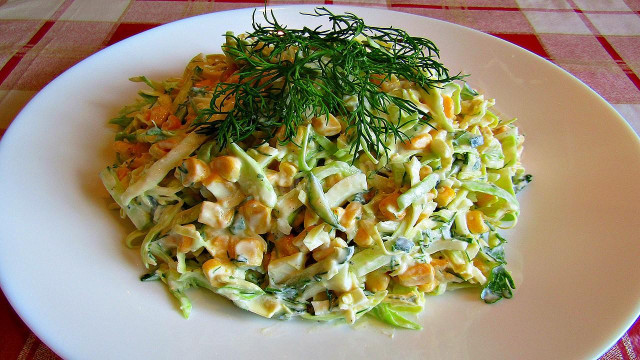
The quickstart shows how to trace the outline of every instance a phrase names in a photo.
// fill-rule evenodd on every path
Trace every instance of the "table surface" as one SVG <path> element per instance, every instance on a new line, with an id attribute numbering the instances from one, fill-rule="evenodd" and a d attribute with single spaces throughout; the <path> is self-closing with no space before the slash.
<path id="1" fill-rule="evenodd" d="M 432 17 L 480 30 L 516 44 L 560 66 L 577 77 L 611 103 L 639 134 L 640 126 L 640 0 L 345 0 L 305 1 L 298 3 L 355 5 L 385 8 Z M 240 0 L 192 1 L 184 0 L 0 0 L 0 138 L 23 106 L 41 89 L 62 72 L 92 54 L 118 41 L 161 24 L 196 15 L 239 8 L 262 6 L 260 1 Z M 56 355 L 25 326 L 0 291 L 0 359 L 58 359 Z M 617 359 L 634 360 L 640 358 L 640 320 L 600 359 Z M 285 1 L 268 1 L 269 5 L 297 3 Z"/>

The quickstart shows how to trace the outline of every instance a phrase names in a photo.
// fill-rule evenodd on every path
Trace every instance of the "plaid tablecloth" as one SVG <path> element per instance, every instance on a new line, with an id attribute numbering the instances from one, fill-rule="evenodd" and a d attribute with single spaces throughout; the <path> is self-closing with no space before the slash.
<path id="1" fill-rule="evenodd" d="M 303 3 L 340 4 L 380 7 L 432 17 L 474 28 L 519 45 L 555 63 L 576 76 L 610 102 L 627 120 L 638 134 L 640 127 L 640 0 L 327 0 L 323 2 L 302 0 Z M 127 37 L 162 24 L 194 15 L 238 8 L 261 6 L 262 2 L 253 0 L 229 0 L 201 1 L 171 0 L 157 1 L 139 0 L 0 0 L 0 137 L 23 106 L 41 89 L 55 77 L 76 63 L 99 50 Z M 54 359 L 58 357 L 25 326 L 0 291 L 0 359 Z M 640 358 L 640 320 L 601 358 L 633 360 Z M 289 2 L 269 1 L 280 4 Z"/>

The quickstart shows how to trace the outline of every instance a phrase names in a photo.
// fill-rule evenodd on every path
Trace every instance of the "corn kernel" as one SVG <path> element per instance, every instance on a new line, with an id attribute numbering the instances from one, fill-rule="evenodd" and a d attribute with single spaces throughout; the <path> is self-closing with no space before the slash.
<path id="1" fill-rule="evenodd" d="M 154 106 L 150 111 L 150 116 L 149 120 L 153 122 L 158 126 L 161 126 L 168 117 L 170 113 L 169 109 L 167 107 L 163 106 Z"/>
<path id="2" fill-rule="evenodd" d="M 454 105 L 453 100 L 450 96 L 446 95 L 442 95 L 443 100 L 443 104 L 445 116 L 448 118 L 453 118 L 454 114 Z"/>
<path id="3" fill-rule="evenodd" d="M 430 144 L 432 140 L 432 138 L 430 134 L 426 133 L 415 136 L 404 142 L 404 144 L 407 149 L 416 150 L 423 149 L 427 148 Z"/>
<path id="4" fill-rule="evenodd" d="M 362 216 L 362 204 L 358 202 L 352 202 L 346 207 L 344 212 L 340 218 L 340 224 L 346 228 L 350 228 L 353 224 L 354 225 L 356 220 Z"/>
<path id="5" fill-rule="evenodd" d="M 312 255 L 316 261 L 320 261 L 326 258 L 330 255 L 334 253 L 334 249 L 347 247 L 347 245 L 343 240 L 339 238 L 335 238 L 329 244 L 323 245 L 313 250 Z"/>
<path id="6" fill-rule="evenodd" d="M 439 282 L 436 280 L 423 284 L 417 286 L 417 289 L 422 292 L 432 292 L 437 286 Z"/>
<path id="7" fill-rule="evenodd" d="M 452 188 L 447 186 L 443 186 L 443 187 L 438 188 L 438 193 L 435 199 L 435 200 L 439 207 L 444 207 L 449 204 L 454 197 L 455 196 L 455 192 Z"/>
<path id="8" fill-rule="evenodd" d="M 356 233 L 354 240 L 354 241 L 359 247 L 363 247 L 363 248 L 371 246 L 373 243 L 373 239 L 363 227 L 360 227 Z"/>
<path id="9" fill-rule="evenodd" d="M 233 216 L 234 212 L 230 209 L 217 203 L 207 201 L 203 201 L 201 206 L 201 210 L 198 218 L 198 222 L 205 224 L 217 229 L 223 229 L 228 227 L 231 223 Z"/>
<path id="10" fill-rule="evenodd" d="M 503 125 L 501 126 L 496 128 L 492 131 L 494 135 L 496 135 L 506 131 L 510 129 L 509 128 L 507 125 Z"/>
<path id="11" fill-rule="evenodd" d="M 430 263 L 433 267 L 443 268 L 447 266 L 449 262 L 448 261 L 446 258 L 440 259 L 435 258 L 437 259 L 432 259 Z"/>
<path id="12" fill-rule="evenodd" d="M 478 207 L 483 207 L 488 206 L 496 202 L 497 201 L 497 197 L 493 195 L 479 192 L 475 194 L 477 199 L 476 203 Z"/>
<path id="13" fill-rule="evenodd" d="M 366 277 L 365 285 L 366 289 L 372 292 L 377 292 L 386 290 L 389 284 L 391 277 L 384 272 L 380 271 L 375 271 L 368 274 Z"/>
<path id="14" fill-rule="evenodd" d="M 489 230 L 484 222 L 483 213 L 478 210 L 468 211 L 466 215 L 467 224 L 469 231 L 475 234 L 481 234 Z"/>
<path id="15" fill-rule="evenodd" d="M 251 266 L 258 266 L 262 264 L 263 256 L 266 249 L 266 243 L 263 239 L 258 237 L 254 238 L 243 238 L 232 241 L 228 249 L 229 255 L 232 259 L 235 259 L 239 262 Z"/>
<path id="16" fill-rule="evenodd" d="M 419 175 L 421 180 L 422 180 L 427 176 L 433 172 L 432 168 L 428 165 L 424 165 L 426 166 L 421 167 L 419 171 Z"/>
<path id="17" fill-rule="evenodd" d="M 279 171 L 280 169 L 277 185 L 283 187 L 289 187 L 293 185 L 294 177 L 298 170 L 296 166 L 291 163 L 287 162 L 282 162 L 279 166 Z"/>
<path id="18" fill-rule="evenodd" d="M 263 234 L 267 232 L 271 229 L 271 209 L 257 200 L 249 200 L 242 205 L 239 209 L 239 211 L 243 216 L 249 229 L 250 229 L 257 234 Z"/>
<path id="19" fill-rule="evenodd" d="M 180 236 L 180 242 L 178 246 L 178 252 L 186 253 L 192 250 L 192 249 L 194 242 L 195 242 L 193 238 L 185 236 Z"/>
<path id="20" fill-rule="evenodd" d="M 433 282 L 435 278 L 434 269 L 430 264 L 417 264 L 411 267 L 410 267 L 403 273 L 398 276 L 398 280 L 401 285 L 406 286 L 414 286 L 427 284 Z"/>
<path id="21" fill-rule="evenodd" d="M 228 156 L 220 156 L 213 159 L 210 164 L 211 170 L 216 173 L 221 177 L 228 181 L 232 182 L 236 182 L 240 176 L 240 172 L 242 165 L 241 161 L 236 157 L 226 155 Z"/>
<path id="22" fill-rule="evenodd" d="M 275 241 L 275 247 L 278 258 L 289 256 L 301 251 L 293 244 L 294 236 L 290 235 L 287 235 Z"/>
<path id="23" fill-rule="evenodd" d="M 342 128 L 340 123 L 333 115 L 329 114 L 328 121 L 326 116 L 324 115 L 317 117 L 312 118 L 312 125 L 315 131 L 319 134 L 325 136 L 331 136 L 339 134 Z"/>
<path id="24" fill-rule="evenodd" d="M 123 141 L 116 141 L 113 143 L 113 147 L 116 153 L 120 154 L 120 156 L 126 159 L 133 157 L 138 156 L 148 151 L 150 145 L 143 143 L 131 143 Z"/>
<path id="25" fill-rule="evenodd" d="M 405 210 L 400 211 L 398 205 L 397 200 L 400 194 L 397 191 L 387 196 L 381 200 L 378 206 L 381 213 L 387 220 L 402 220 L 406 214 Z"/>
<path id="26" fill-rule="evenodd" d="M 187 173 L 185 174 L 181 174 L 181 178 L 183 186 L 190 186 L 209 177 L 210 173 L 209 168 L 206 163 L 194 157 L 192 157 L 183 161 L 183 166 Z"/>
<path id="27" fill-rule="evenodd" d="M 202 266 L 202 270 L 204 274 L 208 279 L 211 284 L 215 287 L 220 287 L 224 285 L 224 279 L 231 275 L 232 271 L 232 264 L 229 263 L 216 258 L 214 258 L 205 262 Z"/>

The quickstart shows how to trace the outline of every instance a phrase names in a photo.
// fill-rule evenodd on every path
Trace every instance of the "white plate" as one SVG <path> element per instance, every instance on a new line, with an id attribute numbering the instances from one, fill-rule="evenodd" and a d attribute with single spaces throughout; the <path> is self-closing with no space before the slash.
<path id="1" fill-rule="evenodd" d="M 354 10 L 371 24 L 400 26 L 414 34 L 429 37 L 440 47 L 445 64 L 454 72 L 461 71 L 472 74 L 469 82 L 497 99 L 500 112 L 517 117 L 526 136 L 525 164 L 535 181 L 520 196 L 523 214 L 516 230 L 507 234 L 510 241 L 507 256 L 518 287 L 514 299 L 486 306 L 474 292 L 460 292 L 429 299 L 421 319 L 424 331 L 396 331 L 394 338 L 376 328 L 322 325 L 261 319 L 203 291 L 193 291 L 194 307 L 191 319 L 185 321 L 161 283 L 141 283 L 137 278 L 143 271 L 136 251 L 126 249 L 120 241 L 127 230 L 115 213 L 106 210 L 98 172 L 113 160 L 110 144 L 114 133 L 104 124 L 124 104 L 130 103 L 140 85 L 127 82 L 128 77 L 144 74 L 157 79 L 181 73 L 186 63 L 194 54 L 218 52 L 225 30 L 248 31 L 252 10 L 242 10 L 205 15 L 161 26 L 109 47 L 68 70 L 39 93 L 18 116 L 0 143 L 0 218 L 4 220 L 0 237 L 0 280 L 5 294 L 25 322 L 50 347 L 64 358 L 254 358 L 363 359 L 368 358 L 581 359 L 599 356 L 630 326 L 640 310 L 638 224 L 638 187 L 633 185 L 640 177 L 640 143 L 628 125 L 604 100 L 563 70 L 526 51 L 480 32 L 432 19 L 382 10 L 335 7 L 334 11 Z M 300 16 L 299 11 L 312 11 L 312 6 L 274 7 L 279 21 L 294 26 L 315 24 L 318 20 Z"/>

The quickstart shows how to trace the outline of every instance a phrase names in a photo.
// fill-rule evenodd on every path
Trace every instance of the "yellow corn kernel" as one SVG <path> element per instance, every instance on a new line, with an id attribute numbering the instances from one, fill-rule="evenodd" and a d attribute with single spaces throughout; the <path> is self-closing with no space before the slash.
<path id="1" fill-rule="evenodd" d="M 422 284 L 417 286 L 417 289 L 422 292 L 430 292 L 434 290 L 436 290 L 435 289 L 439 283 L 438 280 L 433 279 L 435 280 L 424 284 Z"/>
<path id="2" fill-rule="evenodd" d="M 423 149 L 427 148 L 430 144 L 432 140 L 432 136 L 428 133 L 424 133 L 416 136 L 404 142 L 404 144 L 407 149 L 416 150 Z"/>
<path id="3" fill-rule="evenodd" d="M 257 200 L 252 199 L 246 202 L 239 208 L 239 212 L 243 215 L 248 228 L 257 234 L 263 234 L 269 231 L 271 227 L 271 209 Z"/>
<path id="4" fill-rule="evenodd" d="M 226 207 L 220 204 L 207 201 L 203 201 L 201 207 L 200 213 L 198 218 L 198 222 L 205 224 L 217 229 L 223 229 L 228 227 L 231 223 L 234 214 L 233 209 L 229 209 Z"/>
<path id="5" fill-rule="evenodd" d="M 228 260 L 228 255 L 229 237 L 225 235 L 223 236 L 217 236 L 212 239 L 209 246 L 207 247 L 207 251 L 215 258 Z"/>
<path id="6" fill-rule="evenodd" d="M 211 170 L 216 173 L 221 177 L 228 181 L 232 182 L 236 182 L 240 176 L 240 172 L 242 164 L 240 160 L 236 157 L 227 155 L 228 156 L 220 156 L 213 159 L 210 163 Z"/>
<path id="7" fill-rule="evenodd" d="M 382 199 L 378 205 L 380 211 L 383 216 L 388 220 L 402 220 L 406 214 L 405 210 L 400 211 L 398 205 L 397 200 L 400 194 L 399 194 L 398 190 Z"/>
<path id="8" fill-rule="evenodd" d="M 139 156 L 145 152 L 149 150 L 149 145 L 144 143 L 131 143 L 124 141 L 116 141 L 113 143 L 113 147 L 116 153 L 120 154 L 121 158 L 127 159 L 133 157 Z"/>
<path id="9" fill-rule="evenodd" d="M 161 126 L 168 117 L 170 113 L 170 111 L 168 107 L 164 106 L 154 106 L 150 111 L 150 115 L 149 120 L 154 123 L 158 126 Z"/>
<path id="10" fill-rule="evenodd" d="M 266 243 L 262 238 L 256 237 L 249 238 L 242 238 L 231 241 L 228 251 L 231 258 L 244 265 L 253 266 L 258 266 L 262 264 L 263 256 L 266 249 Z"/>
<path id="11" fill-rule="evenodd" d="M 215 258 L 208 260 L 202 265 L 202 270 L 205 275 L 207 275 L 211 272 L 215 270 L 217 268 L 222 265 L 222 263 L 219 259 Z"/>
<path id="12" fill-rule="evenodd" d="M 355 243 L 360 247 L 366 248 L 367 247 L 371 246 L 373 243 L 373 239 L 363 227 L 360 227 L 356 233 L 354 240 Z"/>
<path id="13" fill-rule="evenodd" d="M 315 131 L 319 134 L 325 136 L 331 136 L 336 135 L 340 133 L 342 127 L 340 123 L 333 115 L 329 114 L 328 121 L 326 116 L 324 115 L 317 117 L 312 118 L 312 125 Z"/>
<path id="14" fill-rule="evenodd" d="M 346 207 L 344 212 L 340 218 L 340 224 L 346 228 L 349 228 L 354 225 L 356 220 L 358 220 L 362 215 L 362 204 L 359 202 L 352 202 Z"/>
<path id="15" fill-rule="evenodd" d="M 447 132 L 448 131 L 440 129 L 442 130 L 433 130 L 429 131 L 429 133 L 432 137 L 432 139 L 436 140 L 434 139 L 446 140 L 447 136 Z"/>
<path id="16" fill-rule="evenodd" d="M 289 162 L 282 162 L 279 166 L 279 175 L 275 184 L 282 187 L 288 187 L 292 186 L 294 181 L 294 177 L 298 171 L 296 166 Z"/>
<path id="17" fill-rule="evenodd" d="M 293 244 L 294 236 L 290 235 L 287 235 L 275 241 L 275 247 L 278 258 L 289 256 L 301 251 Z"/>
<path id="18" fill-rule="evenodd" d="M 231 275 L 233 271 L 232 268 L 233 265 L 226 261 L 222 261 L 216 257 L 205 262 L 202 266 L 202 270 L 204 274 L 208 279 L 212 286 L 216 287 L 220 287 L 224 285 L 225 278 Z"/>
<path id="19" fill-rule="evenodd" d="M 435 258 L 437 259 L 432 259 L 430 263 L 433 267 L 443 268 L 447 266 L 449 263 L 447 259 L 446 258 L 440 259 Z"/>
<path id="20" fill-rule="evenodd" d="M 200 160 L 195 157 L 191 157 L 183 161 L 182 166 L 186 171 L 186 174 L 182 173 L 180 169 L 176 170 L 180 173 L 183 186 L 190 186 L 194 184 L 207 178 L 210 174 L 209 168 L 206 163 Z"/>
<path id="21" fill-rule="evenodd" d="M 344 248 L 348 246 L 345 241 L 339 238 L 335 238 L 328 244 L 323 245 L 313 250 L 312 253 L 313 258 L 317 261 L 321 261 L 330 255 L 334 252 L 336 248 Z"/>
<path id="22" fill-rule="evenodd" d="M 469 231 L 475 234 L 481 234 L 489 230 L 484 222 L 483 213 L 478 210 L 468 211 L 466 215 L 467 225 Z"/>
<path id="23" fill-rule="evenodd" d="M 479 192 L 475 194 L 477 199 L 476 203 L 478 207 L 483 207 L 488 206 L 496 202 L 497 201 L 497 197 L 493 195 Z"/>
<path id="24" fill-rule="evenodd" d="M 449 204 L 454 197 L 455 196 L 455 192 L 451 187 L 445 186 L 441 186 L 443 187 L 438 188 L 438 193 L 435 199 L 435 200 L 439 207 L 444 207 Z"/>
<path id="25" fill-rule="evenodd" d="M 450 96 L 442 94 L 443 102 L 443 104 L 445 116 L 448 118 L 452 118 L 454 115 L 454 105 L 453 100 Z"/>
<path id="26" fill-rule="evenodd" d="M 367 274 L 365 284 L 366 289 L 372 292 L 377 292 L 386 290 L 389 284 L 391 277 L 384 272 L 380 271 L 374 271 L 374 272 Z"/>
<path id="27" fill-rule="evenodd" d="M 401 285 L 406 286 L 413 286 L 422 285 L 434 282 L 435 276 L 433 267 L 429 264 L 417 264 L 410 267 L 403 273 L 398 276 L 398 280 Z"/>
<path id="28" fill-rule="evenodd" d="M 428 165 L 424 165 L 426 166 L 421 167 L 419 171 L 419 175 L 421 180 L 423 180 L 425 177 L 433 172 L 432 168 Z"/>
<path id="29" fill-rule="evenodd" d="M 492 131 L 494 135 L 496 135 L 506 131 L 510 129 L 509 128 L 507 125 L 503 125 L 501 126 L 496 128 Z"/>
<path id="30" fill-rule="evenodd" d="M 177 250 L 182 253 L 185 253 L 190 252 L 194 242 L 194 239 L 190 237 L 184 236 L 180 236 L 180 238 Z"/>
<path id="31" fill-rule="evenodd" d="M 330 255 L 334 252 L 334 248 L 329 244 L 327 244 L 317 248 L 312 251 L 312 255 L 313 257 L 316 261 L 320 261 L 324 259 Z"/>

